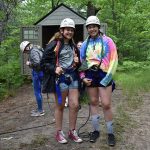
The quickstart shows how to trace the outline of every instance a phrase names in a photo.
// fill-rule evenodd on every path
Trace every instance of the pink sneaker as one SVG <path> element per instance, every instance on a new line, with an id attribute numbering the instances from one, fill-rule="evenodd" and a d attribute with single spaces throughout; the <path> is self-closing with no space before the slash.
<path id="1" fill-rule="evenodd" d="M 56 140 L 60 143 L 64 144 L 67 143 L 67 139 L 66 141 L 65 136 L 62 130 L 61 131 L 57 131 L 56 136 Z"/>
<path id="2" fill-rule="evenodd" d="M 68 135 L 69 138 L 75 142 L 80 143 L 83 141 L 78 135 L 76 131 L 77 130 L 69 130 Z"/>

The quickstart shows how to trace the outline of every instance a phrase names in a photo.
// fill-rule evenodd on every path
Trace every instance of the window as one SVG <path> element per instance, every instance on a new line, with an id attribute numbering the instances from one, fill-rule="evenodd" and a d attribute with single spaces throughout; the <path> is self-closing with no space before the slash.
<path id="1" fill-rule="evenodd" d="M 34 39 L 32 40 L 38 39 L 39 34 L 38 36 L 38 30 L 28 29 L 24 29 L 23 35 L 23 39 L 31 40 Z"/>

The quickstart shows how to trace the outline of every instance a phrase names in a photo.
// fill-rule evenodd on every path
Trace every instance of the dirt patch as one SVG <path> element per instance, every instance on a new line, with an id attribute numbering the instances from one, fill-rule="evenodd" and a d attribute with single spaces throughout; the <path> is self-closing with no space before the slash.
<path id="1" fill-rule="evenodd" d="M 117 143 L 115 147 L 111 149 L 108 145 L 107 147 L 106 138 L 107 140 L 104 120 L 102 117 L 101 128 L 101 135 L 97 142 L 93 144 L 88 142 L 84 142 L 80 144 L 74 143 L 69 140 L 68 144 L 63 145 L 56 142 L 54 137 L 55 131 L 55 123 L 53 122 L 54 102 L 53 98 L 49 98 L 50 104 L 50 110 L 47 102 L 46 95 L 44 95 L 44 108 L 46 112 L 46 115 L 41 117 L 30 117 L 30 111 L 37 106 L 35 106 L 35 101 L 31 85 L 25 85 L 17 91 L 17 95 L 6 100 L 0 103 L 0 149 L 3 150 L 56 150 L 105 150 L 109 149 L 120 150 L 150 150 L 150 129 L 149 131 L 150 124 L 150 103 L 149 98 L 150 100 L 150 94 L 148 93 L 142 95 L 143 103 L 137 110 L 131 111 L 126 112 L 129 116 L 133 123 L 129 128 L 127 123 L 123 124 L 124 130 L 120 130 L 116 133 L 117 139 Z M 122 91 L 118 89 L 114 92 L 113 97 L 113 110 L 116 118 L 115 119 L 117 122 L 117 116 L 118 112 L 117 108 L 120 107 L 126 98 L 123 96 Z M 79 111 L 77 123 L 77 129 L 86 121 L 89 112 L 88 105 L 83 105 L 81 110 Z M 64 122 L 63 126 L 64 128 L 64 132 L 67 133 L 68 129 L 68 108 L 66 108 L 64 115 Z M 80 130 L 82 132 L 86 132 L 91 131 L 91 125 L 89 120 L 85 127 Z M 116 125 L 116 128 L 120 128 L 120 125 Z"/>

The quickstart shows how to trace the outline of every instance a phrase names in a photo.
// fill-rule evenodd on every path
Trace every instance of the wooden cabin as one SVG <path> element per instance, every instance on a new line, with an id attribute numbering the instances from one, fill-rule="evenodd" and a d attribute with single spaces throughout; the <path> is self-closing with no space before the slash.
<path id="1" fill-rule="evenodd" d="M 63 4 L 61 4 L 44 16 L 33 25 L 35 26 L 27 27 L 22 27 L 21 30 L 21 41 L 27 40 L 34 44 L 37 44 L 44 48 L 50 39 L 54 34 L 55 32 L 59 31 L 59 27 L 62 20 L 66 18 L 70 18 L 74 20 L 76 26 L 76 30 L 74 38 L 75 42 L 82 41 L 87 37 L 87 33 L 85 25 L 86 18 L 85 18 L 76 12 L 74 10 Z M 28 58 L 28 54 L 21 54 L 21 66 L 22 74 L 25 75 L 29 75 L 31 74 L 31 70 L 27 65 L 26 67 L 26 62 Z M 101 23 L 101 27 L 105 34 L 107 25 L 105 23 Z"/>

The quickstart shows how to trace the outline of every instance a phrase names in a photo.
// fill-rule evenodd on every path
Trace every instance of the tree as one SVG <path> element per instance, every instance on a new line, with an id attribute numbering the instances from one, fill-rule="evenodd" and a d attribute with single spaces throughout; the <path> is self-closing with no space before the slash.
<path id="1" fill-rule="evenodd" d="M 7 29 L 7 25 L 10 20 L 11 20 L 13 13 L 14 8 L 16 8 L 17 4 L 21 1 L 17 0 L 1 0 L 0 5 L 0 45 L 2 41 L 3 41 L 7 34 L 7 30 L 5 29 Z"/>
<path id="2" fill-rule="evenodd" d="M 64 0 L 56 0 L 58 1 L 54 0 L 51 0 L 52 9 L 53 9 L 59 5 L 59 3 L 63 3 Z"/>
<path id="3" fill-rule="evenodd" d="M 89 0 L 87 3 L 87 17 L 91 16 L 92 15 L 96 15 L 101 8 L 100 7 L 96 7 L 92 2 L 93 1 Z"/>

